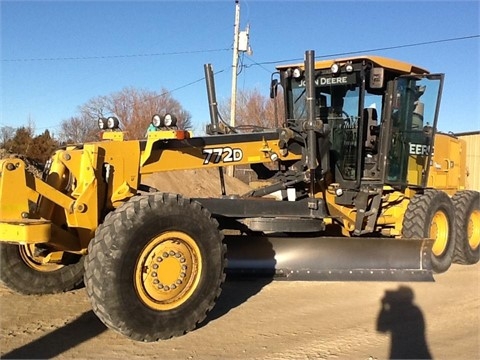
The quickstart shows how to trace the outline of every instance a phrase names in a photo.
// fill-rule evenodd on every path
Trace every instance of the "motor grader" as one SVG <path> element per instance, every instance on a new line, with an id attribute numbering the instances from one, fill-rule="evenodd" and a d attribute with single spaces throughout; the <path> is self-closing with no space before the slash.
<path id="1" fill-rule="evenodd" d="M 281 86 L 285 112 L 276 128 L 248 130 L 229 126 L 219 121 L 212 66 L 204 65 L 211 120 L 205 136 L 194 138 L 190 132 L 177 128 L 173 114 L 155 114 L 145 140 L 125 140 L 116 117 L 98 120 L 104 137 L 97 142 L 66 146 L 56 151 L 46 165 L 41 179 L 30 174 L 21 159 L 7 159 L 0 161 L 0 280 L 8 288 L 23 294 L 45 294 L 71 290 L 84 283 L 95 314 L 110 328 L 136 340 L 153 341 L 187 333 L 203 320 L 216 303 L 227 273 L 269 276 L 286 280 L 432 280 L 432 273 L 445 272 L 453 261 L 466 264 L 476 263 L 479 258 L 480 228 L 479 192 L 465 190 L 465 142 L 436 130 L 444 74 L 430 74 L 427 70 L 400 61 L 374 56 L 315 61 L 314 51 L 306 51 L 304 63 L 278 66 L 271 82 L 271 96 L 277 103 Z M 192 199 L 143 185 L 145 177 L 156 172 L 217 167 L 222 185 L 218 197 Z M 226 194 L 223 167 L 248 164 L 263 184 L 244 194 Z"/>

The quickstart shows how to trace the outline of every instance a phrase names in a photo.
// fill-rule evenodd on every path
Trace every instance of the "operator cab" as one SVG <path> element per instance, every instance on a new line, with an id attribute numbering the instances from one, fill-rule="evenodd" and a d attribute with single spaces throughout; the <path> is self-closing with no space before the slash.
<path id="1" fill-rule="evenodd" d="M 325 139 L 330 144 L 328 153 L 319 155 L 328 158 L 327 165 L 330 169 L 322 169 L 322 173 L 329 173 L 331 178 L 330 183 L 335 183 L 345 191 L 357 192 L 365 184 L 386 184 L 400 188 L 425 185 L 429 157 L 432 151 L 433 130 L 435 129 L 443 75 L 430 75 L 427 70 L 399 61 L 377 56 L 361 56 L 336 60 L 315 61 L 314 77 L 315 81 L 315 120 L 320 126 L 319 137 Z M 285 105 L 285 116 L 284 125 L 300 134 L 307 120 L 306 78 L 304 64 L 278 66 L 280 82 L 284 89 Z M 324 159 L 319 159 L 321 166 L 326 167 Z M 351 195 L 352 202 L 355 195 Z"/>

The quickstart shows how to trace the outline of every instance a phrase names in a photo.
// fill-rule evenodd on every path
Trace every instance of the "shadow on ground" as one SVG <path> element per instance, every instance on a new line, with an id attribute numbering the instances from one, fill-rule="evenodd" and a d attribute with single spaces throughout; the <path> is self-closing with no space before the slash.
<path id="1" fill-rule="evenodd" d="M 38 339 L 31 342 L 23 346 L 13 350 L 1 356 L 2 359 L 29 359 L 36 358 L 43 359 L 55 357 L 84 342 L 99 335 L 107 330 L 106 326 L 100 321 L 92 311 L 89 311 L 84 313 L 76 319 L 62 327 L 55 330 Z"/>
<path id="2" fill-rule="evenodd" d="M 401 286 L 396 290 L 387 290 L 381 301 L 381 308 L 377 320 L 377 331 L 384 333 L 389 332 L 391 337 L 390 352 L 390 359 L 432 359 L 425 336 L 426 328 L 424 317 L 420 308 L 414 304 L 414 291 L 409 287 L 405 286 Z"/>

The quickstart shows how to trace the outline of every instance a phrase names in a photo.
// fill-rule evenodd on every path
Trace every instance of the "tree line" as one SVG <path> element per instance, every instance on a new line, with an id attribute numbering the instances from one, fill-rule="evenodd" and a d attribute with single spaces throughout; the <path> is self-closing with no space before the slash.
<path id="1" fill-rule="evenodd" d="M 35 135 L 35 125 L 31 122 L 26 126 L 15 128 L 8 126 L 0 127 L 0 147 L 14 153 L 22 154 L 40 163 L 44 163 L 51 155 L 55 149 L 70 144 L 76 144 L 100 140 L 101 134 L 98 125 L 98 119 L 114 116 L 120 120 L 121 129 L 125 134 L 125 139 L 139 139 L 144 138 L 152 116 L 157 113 L 162 114 L 169 112 L 177 116 L 177 126 L 182 129 L 191 130 L 192 126 L 191 114 L 167 90 L 162 88 L 160 92 L 138 89 L 130 87 L 108 95 L 94 97 L 78 108 L 78 114 L 64 120 L 60 124 L 58 134 L 54 134 L 48 129 L 39 135 Z M 256 89 L 239 91 L 237 98 L 236 126 L 242 127 L 261 128 L 273 127 L 276 123 L 273 102 Z M 219 111 L 222 119 L 230 119 L 229 99 L 225 99 L 219 103 Z M 283 110 L 279 109 L 278 113 L 281 114 Z"/>

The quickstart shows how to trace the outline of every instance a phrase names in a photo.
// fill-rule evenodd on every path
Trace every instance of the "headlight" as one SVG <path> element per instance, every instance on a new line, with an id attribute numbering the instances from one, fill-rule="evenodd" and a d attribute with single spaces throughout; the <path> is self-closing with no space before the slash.
<path id="1" fill-rule="evenodd" d="M 100 130 L 105 130 L 107 128 L 106 123 L 107 125 L 107 120 L 104 118 L 99 118 L 98 121 L 98 126 Z"/>
<path id="2" fill-rule="evenodd" d="M 167 113 L 164 118 L 164 125 L 167 127 L 172 127 L 176 126 L 177 120 L 175 116 L 171 114 Z"/>
<path id="3" fill-rule="evenodd" d="M 345 67 L 346 72 L 349 73 L 353 72 L 353 65 L 349 63 L 349 65 L 348 63 Z"/>
<path id="4" fill-rule="evenodd" d="M 107 127 L 110 129 L 115 129 L 119 127 L 119 120 L 115 117 L 109 117 L 107 120 Z"/>
<path id="5" fill-rule="evenodd" d="M 162 119 L 161 115 L 155 114 L 152 118 L 151 122 L 153 126 L 155 126 L 157 128 L 161 127 Z"/>
<path id="6" fill-rule="evenodd" d="M 300 68 L 295 68 L 293 71 L 293 77 L 296 79 L 300 78 L 302 76 L 302 72 Z"/>
<path id="7" fill-rule="evenodd" d="M 338 64 L 337 63 L 333 63 L 335 64 L 332 64 L 331 68 L 331 72 L 334 74 L 337 74 L 339 72 L 340 68 Z"/>

